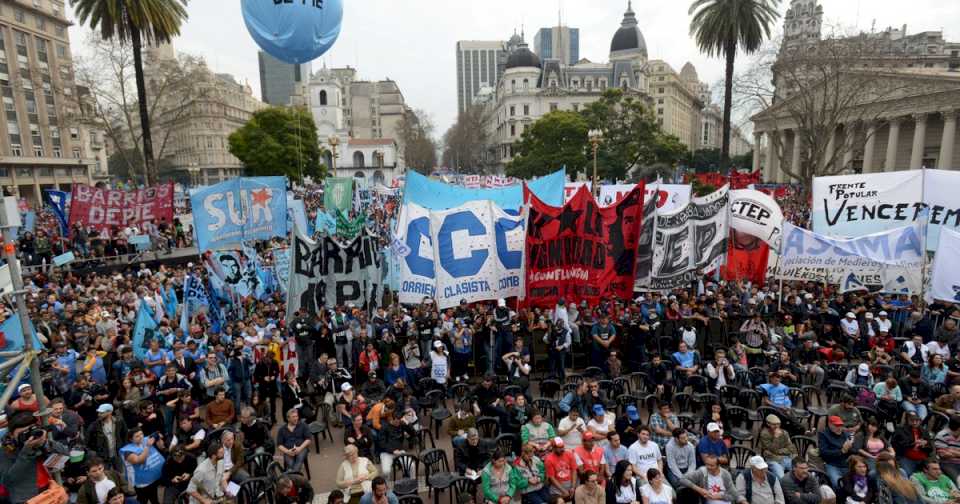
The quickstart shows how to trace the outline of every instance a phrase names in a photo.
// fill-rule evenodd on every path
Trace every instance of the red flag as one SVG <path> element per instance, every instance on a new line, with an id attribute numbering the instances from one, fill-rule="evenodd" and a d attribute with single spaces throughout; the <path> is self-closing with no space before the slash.
<path id="1" fill-rule="evenodd" d="M 727 263 L 721 269 L 722 278 L 727 281 L 748 280 L 760 288 L 764 285 L 769 254 L 769 247 L 763 240 L 748 234 L 732 230 L 728 243 Z"/>
<path id="2" fill-rule="evenodd" d="M 601 208 L 586 187 L 581 187 L 562 208 L 546 205 L 525 188 L 525 200 L 530 201 L 526 245 L 526 304 L 530 306 L 551 307 L 561 298 L 568 302 L 586 301 L 595 305 L 602 298 L 632 298 L 637 249 L 641 226 L 645 183 L 640 183 L 617 204 L 607 208 Z"/>

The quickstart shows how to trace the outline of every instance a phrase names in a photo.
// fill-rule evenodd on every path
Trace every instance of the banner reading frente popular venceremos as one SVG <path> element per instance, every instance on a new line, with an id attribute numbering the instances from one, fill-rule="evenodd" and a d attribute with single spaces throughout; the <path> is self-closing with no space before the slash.
<path id="1" fill-rule="evenodd" d="M 382 257 L 377 239 L 366 230 L 353 240 L 344 243 L 327 236 L 315 241 L 305 235 L 296 225 L 291 241 L 287 296 L 287 318 L 293 318 L 299 309 L 310 315 L 316 314 L 325 307 L 352 305 L 365 310 L 371 310 L 377 306 L 382 293 L 381 266 Z"/>
<path id="2" fill-rule="evenodd" d="M 960 172 L 945 170 L 913 170 L 908 171 L 847 175 L 814 178 L 812 214 L 813 230 L 820 234 L 833 237 L 856 237 L 902 227 L 916 221 L 928 220 L 926 243 L 927 250 L 936 251 L 941 228 L 960 228 L 960 200 L 957 196 L 957 190 L 960 186 Z"/>
<path id="3" fill-rule="evenodd" d="M 69 225 L 72 230 L 74 224 L 78 223 L 84 226 L 92 226 L 98 230 L 113 227 L 121 228 L 132 224 L 136 226 L 152 221 L 172 223 L 174 212 L 174 183 L 167 183 L 162 185 L 129 191 L 105 189 L 81 184 L 74 185 L 71 194 L 69 217 Z"/>
<path id="4" fill-rule="evenodd" d="M 491 201 L 470 201 L 456 208 L 432 211 L 412 203 L 405 204 L 401 211 L 397 237 L 398 245 L 400 286 L 398 294 L 402 303 L 418 304 L 426 297 L 434 298 L 441 309 L 458 305 L 461 300 L 475 302 L 523 295 L 522 259 L 525 215 L 518 213 L 505 211 Z"/>
<path id="5" fill-rule="evenodd" d="M 640 183 L 617 204 L 607 208 L 601 208 L 588 190 L 584 186 L 562 207 L 548 206 L 531 194 L 524 194 L 530 201 L 527 229 L 525 264 L 526 286 L 526 303 L 531 306 L 552 307 L 561 299 L 570 302 L 586 301 L 594 305 L 602 298 L 628 299 L 632 297 L 637 250 L 642 221 L 644 184 Z"/>

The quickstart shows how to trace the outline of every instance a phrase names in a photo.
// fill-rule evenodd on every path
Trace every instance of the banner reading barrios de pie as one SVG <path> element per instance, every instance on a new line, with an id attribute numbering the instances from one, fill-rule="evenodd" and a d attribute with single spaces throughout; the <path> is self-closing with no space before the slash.
<path id="1" fill-rule="evenodd" d="M 172 223 L 174 211 L 174 187 L 172 182 L 158 186 L 128 191 L 105 189 L 78 184 L 72 189 L 69 216 L 69 226 L 71 230 L 76 223 L 86 226 L 94 226 L 97 230 L 114 227 L 122 228 L 132 223 L 136 226 L 152 221 Z"/>
<path id="2" fill-rule="evenodd" d="M 602 298 L 631 299 L 633 291 L 637 249 L 641 228 L 644 186 L 641 182 L 616 205 L 601 209 L 587 188 L 581 186 L 575 195 L 562 207 L 548 206 L 531 194 L 524 195 L 530 198 L 530 212 L 528 218 L 525 264 L 526 284 L 526 301 L 530 306 L 553 307 L 561 297 L 567 302 L 579 302 L 584 300 L 594 305 Z"/>

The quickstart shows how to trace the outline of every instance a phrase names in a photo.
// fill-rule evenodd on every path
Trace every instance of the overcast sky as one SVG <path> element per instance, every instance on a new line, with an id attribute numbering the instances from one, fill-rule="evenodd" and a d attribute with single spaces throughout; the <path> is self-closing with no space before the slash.
<path id="1" fill-rule="evenodd" d="M 560 10 L 564 25 L 580 28 L 580 56 L 596 62 L 607 61 L 611 37 L 620 25 L 627 0 L 484 0 L 346 0 L 342 33 L 330 52 L 313 62 L 314 72 L 325 62 L 330 67 L 352 66 L 358 69 L 360 78 L 372 80 L 390 78 L 398 82 L 408 106 L 426 110 L 435 123 L 437 139 L 456 119 L 455 43 L 459 40 L 503 40 L 523 25 L 529 45 L 537 29 L 556 25 Z M 230 73 L 249 83 L 260 98 L 257 50 L 244 25 L 238 0 L 191 0 L 188 8 L 189 18 L 175 44 L 176 49 L 204 57 L 215 71 Z M 909 32 L 945 29 L 947 40 L 960 40 L 960 2 L 939 0 L 823 0 L 825 25 L 855 27 L 869 32 L 874 20 L 878 30 L 907 23 Z M 633 6 L 647 44 L 650 59 L 664 59 L 678 71 L 687 60 L 694 63 L 702 81 L 713 84 L 723 78 L 723 62 L 701 55 L 688 35 L 688 0 L 635 0 Z M 88 29 L 76 25 L 70 30 L 74 51 L 80 50 Z M 781 0 L 781 12 L 785 12 L 790 0 Z"/>

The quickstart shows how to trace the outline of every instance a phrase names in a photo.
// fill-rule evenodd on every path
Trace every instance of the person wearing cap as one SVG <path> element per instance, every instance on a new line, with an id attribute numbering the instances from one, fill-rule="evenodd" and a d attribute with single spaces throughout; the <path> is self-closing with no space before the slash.
<path id="1" fill-rule="evenodd" d="M 565 499 L 572 499 L 574 494 L 578 472 L 576 459 L 573 453 L 565 449 L 564 440 L 557 436 L 552 443 L 552 451 L 544 459 L 546 477 L 549 482 L 550 496 L 555 497 L 561 497 Z"/>
<path id="2" fill-rule="evenodd" d="M 33 392 L 32 384 L 27 383 L 21 383 L 17 388 L 18 398 L 9 402 L 6 407 L 5 413 L 10 417 L 16 412 L 25 411 L 31 413 L 37 413 L 40 409 L 40 404 L 37 397 Z M 45 400 L 45 404 L 49 401 Z"/>
<path id="3" fill-rule="evenodd" d="M 916 368 L 909 368 L 908 376 L 900 380 L 900 387 L 903 399 L 900 404 L 901 408 L 906 412 L 912 412 L 917 413 L 921 421 L 925 420 L 928 414 L 927 404 L 932 400 L 929 386 L 924 381 L 921 376 L 921 370 Z"/>
<path id="4" fill-rule="evenodd" d="M 98 418 L 87 427 L 86 436 L 87 447 L 97 453 L 112 468 L 119 471 L 123 470 L 123 462 L 118 458 L 117 450 L 127 439 L 128 428 L 123 418 L 114 415 L 114 408 L 112 404 L 104 403 L 97 407 Z"/>
<path id="5" fill-rule="evenodd" d="M 720 460 L 713 454 L 704 454 L 701 466 L 687 472 L 678 482 L 678 487 L 695 492 L 709 504 L 747 504 L 745 498 L 739 493 L 736 485 L 729 471 L 721 466 Z"/>
<path id="6" fill-rule="evenodd" d="M 595 323 L 591 329 L 591 338 L 592 342 L 591 349 L 591 365 L 606 370 L 606 362 L 612 346 L 616 343 L 617 337 L 617 332 L 608 315 L 604 313 L 602 313 L 599 322 Z"/>
<path id="7" fill-rule="evenodd" d="M 844 318 L 840 320 L 839 326 L 842 334 L 848 342 L 848 348 L 852 349 L 856 355 L 861 347 L 866 347 L 861 343 L 865 341 L 861 334 L 861 327 L 856 315 L 852 312 L 847 312 Z"/>
<path id="8" fill-rule="evenodd" d="M 914 413 L 908 413 L 906 423 L 897 427 L 891 438 L 891 445 L 896 453 L 897 463 L 907 474 L 912 474 L 920 469 L 921 463 L 934 453 L 934 445 L 933 434 L 923 427 L 918 416 Z"/>
<path id="9" fill-rule="evenodd" d="M 847 392 L 841 395 L 839 404 L 835 404 L 828 408 L 828 415 L 832 416 L 836 416 L 842 419 L 845 430 L 852 434 L 857 432 L 860 428 L 862 421 L 862 416 L 856 406 L 856 401 L 854 397 Z"/>
<path id="10" fill-rule="evenodd" d="M 685 429 L 678 427 L 673 430 L 670 441 L 666 444 L 665 453 L 666 462 L 665 473 L 666 477 L 670 484 L 676 487 L 683 475 L 697 466 L 696 457 L 696 450 Z"/>
<path id="11" fill-rule="evenodd" d="M 621 441 L 624 446 L 630 446 L 636 441 L 639 428 L 642 424 L 640 415 L 637 406 L 633 404 L 629 404 L 624 410 L 624 413 L 617 419 L 615 427 L 621 438 Z"/>
<path id="12" fill-rule="evenodd" d="M 740 473 L 736 480 L 737 491 L 748 504 L 785 504 L 783 492 L 778 477 L 768 470 L 768 465 L 762 456 L 756 455 L 749 458 L 747 465 L 749 469 Z"/>
<path id="13" fill-rule="evenodd" d="M 868 363 L 862 362 L 856 367 L 847 372 L 844 380 L 848 387 L 852 388 L 857 387 L 865 387 L 868 389 L 872 390 L 875 383 Z"/>
<path id="14" fill-rule="evenodd" d="M 599 477 L 601 484 L 605 484 L 607 468 L 603 448 L 596 444 L 597 437 L 593 433 L 588 431 L 583 436 L 581 445 L 574 448 L 572 450 L 576 460 L 580 477 L 583 481 L 585 473 L 590 472 L 596 473 Z"/>
<path id="15" fill-rule="evenodd" d="M 638 439 L 628 449 L 628 459 L 632 465 L 638 478 L 644 480 L 648 469 L 653 468 L 662 471 L 663 467 L 662 451 L 658 445 L 651 441 L 651 432 L 649 427 L 642 425 L 638 431 Z"/>
<path id="16" fill-rule="evenodd" d="M 791 461 L 798 453 L 788 433 L 781 428 L 781 420 L 777 415 L 771 414 L 765 417 L 766 427 L 759 432 L 756 449 L 770 467 L 771 472 L 779 478 L 783 477 L 786 471 L 791 469 Z"/>
<path id="17" fill-rule="evenodd" d="M 849 458 L 853 453 L 854 441 L 852 433 L 844 430 L 844 420 L 838 416 L 832 415 L 827 418 L 827 429 L 818 433 L 818 446 L 821 458 L 824 462 L 824 471 L 830 480 L 831 486 L 836 486 L 837 482 L 847 471 L 847 463 Z"/>
<path id="18" fill-rule="evenodd" d="M 607 412 L 601 403 L 595 403 L 592 408 L 592 418 L 586 423 L 587 431 L 593 434 L 596 445 L 602 448 L 606 447 L 608 443 L 607 438 L 608 433 L 615 430 L 615 419 L 612 412 Z"/>
<path id="19" fill-rule="evenodd" d="M 699 441 L 696 447 L 696 451 L 700 466 L 704 463 L 704 459 L 705 455 L 711 455 L 717 458 L 722 465 L 727 465 L 729 457 L 729 450 L 723 438 L 723 430 L 720 424 L 713 422 L 709 422 L 706 427 L 707 435 L 702 437 Z"/>

